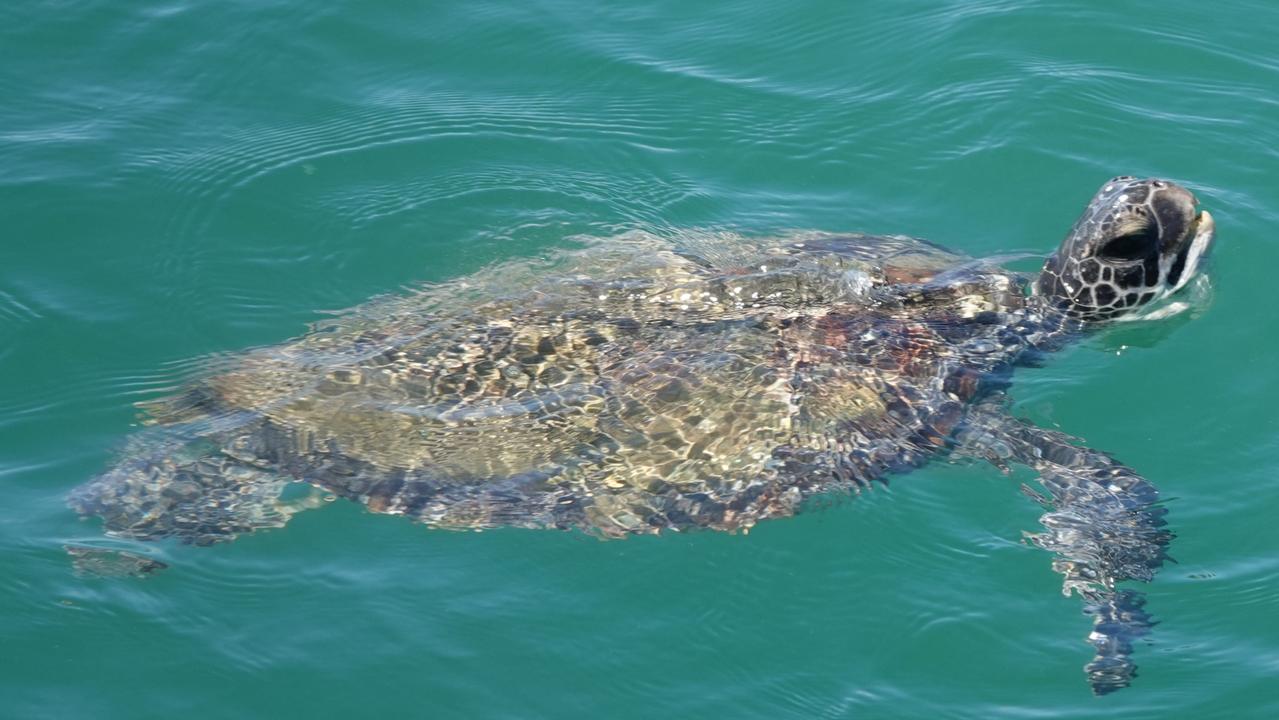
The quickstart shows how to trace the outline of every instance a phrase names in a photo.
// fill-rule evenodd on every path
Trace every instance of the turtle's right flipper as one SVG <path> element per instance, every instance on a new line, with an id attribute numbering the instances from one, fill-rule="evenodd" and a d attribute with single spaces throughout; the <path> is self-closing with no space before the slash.
<path id="1" fill-rule="evenodd" d="M 997 464 L 1007 460 L 1035 469 L 1046 495 L 1024 485 L 1023 490 L 1047 509 L 1040 521 L 1046 530 L 1026 535 L 1030 543 L 1054 553 L 1053 569 L 1063 576 L 1063 594 L 1078 593 L 1085 602 L 1085 612 L 1093 617 L 1093 629 L 1088 638 L 1097 654 L 1084 668 L 1094 693 L 1101 695 L 1128 686 L 1137 669 L 1131 658 L 1133 640 L 1147 634 L 1154 623 L 1144 610 L 1145 598 L 1141 592 L 1116 588 L 1124 580 L 1150 581 L 1167 558 L 1166 548 L 1174 535 L 1164 527 L 1166 510 L 1160 505 L 1158 492 L 1152 484 L 1105 453 L 1079 446 L 1076 439 L 1063 433 L 1041 429 L 1000 412 L 978 411 L 961 436 L 961 453 L 986 457 Z"/>
<path id="2" fill-rule="evenodd" d="M 1154 623 L 1144 610 L 1145 594 L 1116 587 L 1117 583 L 1130 579 L 1148 582 L 1167 558 L 1166 549 L 1173 535 L 1164 526 L 1165 509 L 1157 504 L 1158 493 L 1147 481 L 1102 453 L 1070 446 L 1076 461 L 1065 466 L 1043 458 L 1035 465 L 1048 498 L 1026 487 L 1026 491 L 1047 509 L 1040 520 L 1046 531 L 1026 534 L 1029 542 L 1056 554 L 1052 568 L 1063 576 L 1063 594 L 1077 592 L 1085 602 L 1085 612 L 1093 617 L 1093 629 L 1088 638 L 1096 650 L 1096 657 L 1084 668 L 1095 694 L 1105 694 L 1129 685 L 1137 669 L 1131 658 L 1133 640 L 1147 634 Z M 1056 433 L 1045 433 L 1041 443 L 1056 444 Z"/>

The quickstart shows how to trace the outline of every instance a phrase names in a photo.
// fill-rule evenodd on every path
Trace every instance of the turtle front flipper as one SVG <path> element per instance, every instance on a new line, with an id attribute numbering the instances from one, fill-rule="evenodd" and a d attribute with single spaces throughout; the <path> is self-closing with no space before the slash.
<path id="1" fill-rule="evenodd" d="M 1168 557 L 1166 549 L 1173 536 L 1165 527 L 1165 508 L 1159 505 L 1159 493 L 1151 483 L 1109 455 L 1077 445 L 1077 439 L 1063 433 L 1041 429 L 1000 412 L 978 411 L 967 429 L 960 434 L 961 453 L 981 456 L 1000 465 L 1009 460 L 1035 469 L 1046 495 L 1024 485 L 1023 490 L 1047 509 L 1040 521 L 1046 530 L 1025 535 L 1032 544 L 1055 553 L 1053 569 L 1063 576 L 1063 595 L 1078 593 L 1085 602 L 1085 612 L 1093 617 L 1093 629 L 1088 638 L 1097 654 L 1084 668 L 1093 691 L 1099 696 L 1128 686 L 1137 671 L 1131 657 L 1134 640 L 1147 634 L 1155 623 L 1144 609 L 1145 594 L 1116 586 L 1124 580 L 1150 581 Z"/>
<path id="2" fill-rule="evenodd" d="M 1048 497 L 1026 488 L 1048 511 L 1040 519 L 1046 531 L 1026 535 L 1037 546 L 1057 554 L 1052 567 L 1063 576 L 1063 593 L 1067 595 L 1076 590 L 1086 603 L 1085 612 L 1093 616 L 1093 630 L 1088 640 L 1096 649 L 1096 657 L 1084 668 L 1094 692 L 1102 695 L 1129 685 L 1137 668 L 1131 658 L 1134 640 L 1148 633 L 1154 622 L 1144 610 L 1145 594 L 1115 587 L 1125 579 L 1149 582 L 1167 557 L 1166 548 L 1173 534 L 1164 528 L 1164 507 L 1157 505 L 1158 493 L 1149 482 L 1105 454 L 1072 446 L 1059 434 L 1031 428 L 1026 432 L 1032 452 L 1042 452 L 1044 457 L 1031 456 Z"/>

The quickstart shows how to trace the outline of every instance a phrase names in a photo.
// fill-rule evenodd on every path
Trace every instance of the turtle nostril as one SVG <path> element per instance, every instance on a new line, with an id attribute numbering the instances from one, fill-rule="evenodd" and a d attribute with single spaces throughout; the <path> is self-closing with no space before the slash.
<path id="1" fill-rule="evenodd" d="M 1161 188 L 1166 187 L 1167 184 L 1161 180 L 1152 180 L 1152 186 L 1156 188 Z"/>

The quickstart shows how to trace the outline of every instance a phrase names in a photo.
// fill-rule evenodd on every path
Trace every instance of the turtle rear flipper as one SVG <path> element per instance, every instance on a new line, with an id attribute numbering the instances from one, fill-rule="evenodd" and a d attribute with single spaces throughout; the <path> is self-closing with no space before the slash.
<path id="1" fill-rule="evenodd" d="M 1084 667 L 1091 687 L 1098 696 L 1128 686 L 1137 671 L 1131 657 L 1134 640 L 1147 634 L 1155 623 L 1144 609 L 1145 594 L 1116 586 L 1124 580 L 1150 581 L 1168 557 L 1166 550 L 1174 534 L 1165 528 L 1166 509 L 1159 505 L 1159 491 L 1148 481 L 1107 454 L 1076 445 L 1077 439 L 1060 432 L 1045 430 L 995 411 L 976 411 L 968 427 L 960 435 L 959 453 L 984 457 L 1001 466 L 1006 459 L 1029 467 L 1039 473 L 1039 482 L 1047 495 L 1023 485 L 1023 490 L 1047 509 L 1040 520 L 1046 531 L 1025 534 L 1028 541 L 1055 554 L 1052 568 L 1063 576 L 1063 595 L 1077 593 L 1085 602 L 1085 612 L 1093 617 L 1093 629 L 1087 640 L 1096 648 L 1096 657 Z"/>
<path id="2" fill-rule="evenodd" d="M 169 567 L 166 563 L 146 555 L 115 548 L 78 545 L 65 545 L 64 549 L 70 557 L 76 574 L 85 577 L 144 577 Z"/>
<path id="3" fill-rule="evenodd" d="M 115 536 L 146 540 L 174 537 L 186 543 L 205 545 L 232 540 L 240 534 L 285 525 L 294 513 L 318 504 L 311 487 L 303 497 L 287 500 L 280 497 L 293 480 L 215 453 L 188 459 L 167 455 L 151 455 L 126 461 L 73 492 L 68 501 L 70 506 L 82 514 L 102 516 L 106 532 Z"/>

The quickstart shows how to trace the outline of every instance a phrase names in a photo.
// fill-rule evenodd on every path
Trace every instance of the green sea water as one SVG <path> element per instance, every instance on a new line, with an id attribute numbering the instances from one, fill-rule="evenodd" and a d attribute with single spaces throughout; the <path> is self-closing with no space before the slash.
<path id="1" fill-rule="evenodd" d="M 11 2 L 0 8 L 0 716 L 4 718 L 1270 718 L 1279 717 L 1279 382 L 1275 271 L 1279 268 L 1279 5 L 1269 2 L 950 0 L 886 2 L 258 2 L 251 1 Z M 134 403 L 165 396 L 214 354 L 285 341 L 335 309 L 571 244 L 573 236 L 717 229 L 760 235 L 798 228 L 915 234 L 977 256 L 1051 252 L 1099 184 L 1115 174 L 1168 176 L 1191 187 L 1218 221 L 1211 296 L 1180 318 L 1106 331 L 1017 376 L 1015 413 L 1114 453 L 1156 483 L 1167 497 L 1175 558 L 1144 591 L 1159 624 L 1135 651 L 1141 672 L 1131 688 L 1096 699 L 1083 679 L 1090 620 L 1061 591 L 1048 554 L 1022 541 L 1042 512 L 1017 489 L 1030 476 L 937 462 L 878 491 L 732 536 L 710 532 L 609 541 L 552 531 L 439 532 L 342 502 L 299 516 L 286 528 L 207 548 L 111 541 L 65 506 L 65 494 L 106 467 L 138 422 Z M 122 548 L 153 555 L 171 567 L 145 579 L 76 576 L 64 544 Z"/>

